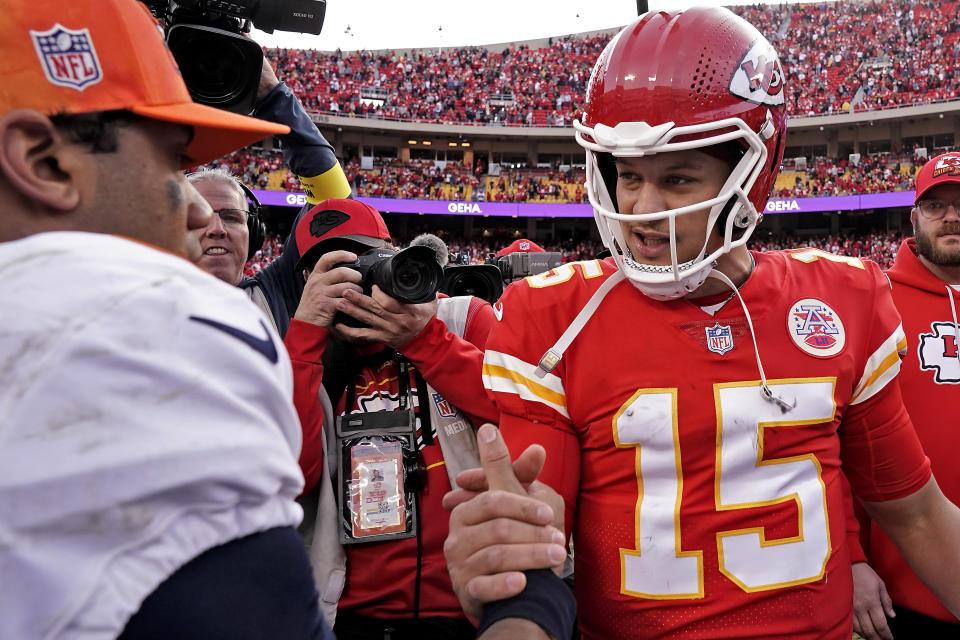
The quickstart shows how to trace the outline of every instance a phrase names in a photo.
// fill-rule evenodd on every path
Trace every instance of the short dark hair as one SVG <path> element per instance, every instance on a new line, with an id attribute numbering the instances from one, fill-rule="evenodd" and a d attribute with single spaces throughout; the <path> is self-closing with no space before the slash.
<path id="1" fill-rule="evenodd" d="M 122 126 L 126 126 L 145 119 L 127 110 L 112 110 L 79 114 L 57 114 L 50 117 L 51 121 L 58 130 L 74 143 L 90 146 L 93 153 L 114 153 L 118 147 L 118 129 Z"/>

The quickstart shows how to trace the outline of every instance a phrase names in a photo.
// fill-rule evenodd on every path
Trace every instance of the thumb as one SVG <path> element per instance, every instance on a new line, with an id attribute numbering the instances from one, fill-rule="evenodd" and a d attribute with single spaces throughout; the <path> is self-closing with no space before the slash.
<path id="1" fill-rule="evenodd" d="M 488 488 L 492 490 L 497 489 L 524 495 L 526 494 L 514 471 L 511 461 L 509 452 L 500 432 L 496 427 L 488 423 L 481 426 L 477 433 L 477 437 L 481 464 L 486 476 Z"/>
<path id="2" fill-rule="evenodd" d="M 893 606 L 892 600 L 885 587 L 885 583 L 881 581 L 879 588 L 881 604 L 886 615 L 890 618 L 894 618 L 896 615 Z"/>

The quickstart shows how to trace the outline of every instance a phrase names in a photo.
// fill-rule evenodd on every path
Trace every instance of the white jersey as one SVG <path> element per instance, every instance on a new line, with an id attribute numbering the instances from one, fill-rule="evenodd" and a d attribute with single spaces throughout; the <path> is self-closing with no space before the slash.
<path id="1" fill-rule="evenodd" d="M 175 570 L 207 549 L 260 530 L 299 524 L 303 513 L 294 500 L 304 483 L 297 461 L 301 445 L 301 428 L 292 403 L 292 369 L 280 338 L 242 291 L 217 280 L 185 260 L 131 241 L 100 234 L 56 232 L 0 244 L 0 529 L 0 639 L 115 638 L 146 596 Z"/>

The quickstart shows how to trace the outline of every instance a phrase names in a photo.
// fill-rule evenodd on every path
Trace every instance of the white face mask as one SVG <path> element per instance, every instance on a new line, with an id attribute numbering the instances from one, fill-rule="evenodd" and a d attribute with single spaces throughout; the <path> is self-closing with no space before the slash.
<path id="1" fill-rule="evenodd" d="M 578 143 L 587 150 L 587 190 L 600 235 L 620 270 L 644 294 L 658 300 L 670 300 L 684 296 L 702 286 L 718 257 L 746 243 L 762 216 L 747 197 L 769 156 L 762 136 L 772 137 L 775 128 L 770 117 L 759 133 L 752 131 L 740 118 L 731 118 L 707 124 L 677 127 L 671 122 L 652 127 L 645 123 L 625 122 L 611 128 L 601 124 L 591 129 L 578 122 L 574 123 Z M 707 147 L 735 140 L 744 141 L 748 147 L 716 197 L 680 208 L 647 214 L 621 214 L 616 211 L 597 162 L 597 153 L 608 153 L 616 157 L 639 157 Z M 671 261 L 670 265 L 646 265 L 635 260 L 631 255 L 620 222 L 669 220 Z M 701 251 L 694 259 L 684 262 L 678 261 L 674 222 L 678 216 L 706 209 L 710 210 Z M 723 245 L 707 254 L 707 242 L 729 202 L 729 208 L 722 231 Z M 708 137 L 673 143 L 676 138 L 705 133 L 714 133 Z"/>

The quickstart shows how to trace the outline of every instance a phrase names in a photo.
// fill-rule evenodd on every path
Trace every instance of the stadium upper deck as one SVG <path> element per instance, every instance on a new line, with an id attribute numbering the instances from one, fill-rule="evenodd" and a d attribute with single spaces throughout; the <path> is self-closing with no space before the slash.
<path id="1" fill-rule="evenodd" d="M 471 124 L 532 127 L 568 127 L 578 113 L 593 62 L 612 34 L 558 37 L 545 46 L 516 43 L 499 50 L 477 47 L 431 50 L 332 53 L 285 49 L 270 51 L 282 75 L 310 109 L 321 114 L 440 124 Z M 756 26 L 778 49 L 791 87 L 787 110 L 793 117 L 855 112 L 960 99 L 960 1 L 898 0 L 877 2 L 849 2 L 780 6 L 732 7 Z"/>

